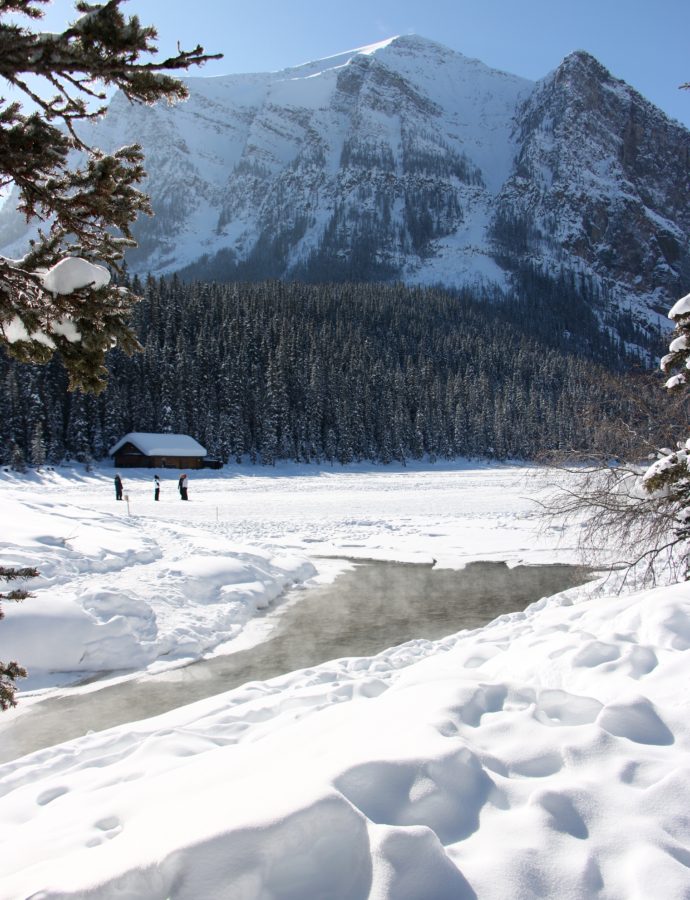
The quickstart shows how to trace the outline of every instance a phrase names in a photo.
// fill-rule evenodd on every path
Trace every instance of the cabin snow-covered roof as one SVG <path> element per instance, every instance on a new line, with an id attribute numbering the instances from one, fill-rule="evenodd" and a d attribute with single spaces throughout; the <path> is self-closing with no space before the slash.
<path id="1" fill-rule="evenodd" d="M 204 457 L 208 454 L 206 449 L 190 436 L 181 434 L 149 433 L 132 432 L 127 434 L 108 450 L 111 456 L 127 443 L 132 443 L 144 456 L 171 456 Z"/>

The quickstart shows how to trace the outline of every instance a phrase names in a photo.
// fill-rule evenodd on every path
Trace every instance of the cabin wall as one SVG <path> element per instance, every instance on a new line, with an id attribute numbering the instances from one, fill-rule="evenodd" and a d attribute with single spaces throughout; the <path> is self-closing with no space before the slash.
<path id="1" fill-rule="evenodd" d="M 115 468 L 148 467 L 151 465 L 150 459 L 141 454 L 123 453 L 119 452 L 114 455 L 114 464 Z"/>
<path id="2" fill-rule="evenodd" d="M 118 451 L 114 456 L 114 467 L 119 468 L 157 468 L 164 469 L 168 468 L 198 470 L 203 467 L 203 458 L 174 456 L 163 457 L 157 456 L 146 456 L 140 453 Z"/>

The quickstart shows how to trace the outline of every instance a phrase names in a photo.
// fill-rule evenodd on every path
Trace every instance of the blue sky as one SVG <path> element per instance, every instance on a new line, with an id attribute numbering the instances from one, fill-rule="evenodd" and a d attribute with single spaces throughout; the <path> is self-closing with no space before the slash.
<path id="1" fill-rule="evenodd" d="M 622 78 L 675 118 L 690 126 L 690 91 L 680 91 L 678 85 L 690 79 L 690 54 L 686 51 L 690 26 L 690 0 L 483 0 L 259 0 L 128 0 L 123 9 L 158 28 L 161 50 L 171 52 L 179 39 L 185 50 L 199 42 L 209 51 L 225 53 L 223 61 L 207 65 L 199 74 L 215 75 L 228 73 L 275 70 L 331 55 L 399 34 L 414 33 L 425 36 L 495 67 L 535 80 L 550 72 L 572 49 L 587 49 L 617 77 Z M 45 30 L 60 30 L 73 15 L 72 0 L 54 0 L 47 8 Z"/>

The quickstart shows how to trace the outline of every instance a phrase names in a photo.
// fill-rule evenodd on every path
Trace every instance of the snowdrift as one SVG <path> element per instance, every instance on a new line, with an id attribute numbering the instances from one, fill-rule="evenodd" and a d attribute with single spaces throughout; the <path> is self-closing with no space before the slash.
<path id="1" fill-rule="evenodd" d="M 413 642 L 370 659 L 343 660 L 242 688 L 149 720 L 86 737 L 0 766 L 0 811 L 5 862 L 0 896 L 177 898 L 464 898 L 547 897 L 686 898 L 690 889 L 690 733 L 686 684 L 690 643 L 690 586 L 678 585 L 628 596 L 581 599 L 565 594 L 498 620 L 483 629 L 434 642 Z"/>
<path id="2" fill-rule="evenodd" d="M 158 716 L 45 749 L 0 766 L 0 837 L 3 847 L 0 898 L 146 898 L 150 900 L 216 898 L 328 898 L 332 900 L 503 900 L 507 897 L 686 899 L 690 894 L 690 704 L 686 689 L 690 658 L 690 585 L 681 584 L 625 595 L 597 593 L 591 585 L 548 598 L 472 632 L 461 632 L 438 641 L 413 641 L 370 658 L 343 659 L 243 687 Z M 235 545 L 218 552 L 223 535 L 176 523 L 164 553 L 151 535 L 167 533 L 161 524 L 135 541 L 126 521 L 99 515 L 84 530 L 79 551 L 37 515 L 14 548 L 29 560 L 45 535 L 45 576 L 58 593 L 66 565 L 107 573 L 138 557 L 170 580 L 186 579 L 196 614 L 221 591 L 306 575 L 297 560 L 278 564 L 267 546 L 252 555 Z M 480 506 L 486 515 L 491 473 L 483 473 Z M 173 548 L 206 547 L 196 560 Z M 355 529 L 350 520 L 336 538 L 343 542 Z M 75 528 L 70 513 L 61 527 L 67 536 Z M 412 523 L 400 514 L 400 533 Z M 495 525 L 496 546 L 506 528 Z M 57 505 L 50 521 L 62 522 Z"/>

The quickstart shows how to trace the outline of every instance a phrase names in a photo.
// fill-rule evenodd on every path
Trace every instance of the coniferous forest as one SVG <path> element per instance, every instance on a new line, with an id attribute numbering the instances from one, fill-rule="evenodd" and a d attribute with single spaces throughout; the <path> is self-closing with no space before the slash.
<path id="1" fill-rule="evenodd" d="M 624 454 L 636 450 L 635 433 L 650 428 L 644 398 L 658 405 L 658 384 L 648 385 L 649 376 L 634 373 L 640 359 L 625 356 L 623 341 L 599 321 L 572 286 L 551 284 L 508 303 L 474 294 L 376 284 L 310 285 L 280 282 L 249 284 L 184 283 L 174 278 L 133 285 L 145 298 L 135 309 L 133 322 L 144 352 L 128 357 L 115 348 L 108 354 L 109 386 L 97 397 L 67 392 L 67 376 L 57 359 L 44 366 L 21 365 L 1 356 L 0 463 L 17 466 L 103 458 L 112 444 L 129 431 L 190 433 L 223 462 L 248 460 L 269 465 L 278 460 L 347 462 L 361 460 L 386 462 L 428 456 L 431 460 L 461 456 L 529 459 L 552 450 L 582 450 Z M 621 437 L 618 421 L 633 425 Z"/>

